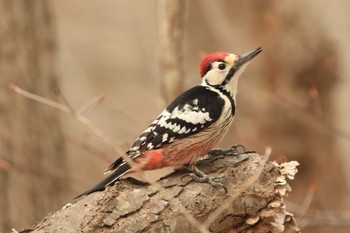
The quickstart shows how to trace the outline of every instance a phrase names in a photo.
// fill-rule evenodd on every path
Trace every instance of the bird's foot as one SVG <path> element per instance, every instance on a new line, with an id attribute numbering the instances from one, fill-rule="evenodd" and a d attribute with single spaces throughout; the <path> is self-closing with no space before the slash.
<path id="1" fill-rule="evenodd" d="M 226 194 L 227 192 L 227 188 L 221 183 L 214 180 L 219 179 L 223 177 L 219 177 L 213 178 L 203 172 L 199 170 L 196 166 L 193 165 L 188 167 L 188 170 L 192 172 L 193 173 L 188 174 L 192 179 L 192 180 L 203 183 L 208 183 L 214 187 L 217 188 L 223 188 L 225 192 Z"/>
<path id="2" fill-rule="evenodd" d="M 211 150 L 208 154 L 208 158 L 214 158 L 219 159 L 224 157 L 228 155 L 231 155 L 236 156 L 241 154 L 246 153 L 246 149 L 243 145 L 239 144 L 236 144 L 227 149 L 215 149 Z"/>

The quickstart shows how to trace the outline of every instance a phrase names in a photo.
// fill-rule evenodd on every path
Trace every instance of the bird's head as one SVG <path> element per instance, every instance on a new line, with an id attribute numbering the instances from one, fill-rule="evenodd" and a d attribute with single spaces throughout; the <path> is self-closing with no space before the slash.
<path id="1" fill-rule="evenodd" d="M 261 47 L 252 50 L 247 52 L 240 55 L 236 55 L 231 53 L 223 52 L 215 52 L 208 55 L 201 61 L 200 66 L 200 74 L 202 78 L 202 84 L 206 85 L 215 86 L 224 86 L 229 83 L 233 78 L 234 82 L 236 88 L 237 86 L 237 80 L 249 62 L 262 51 Z"/>

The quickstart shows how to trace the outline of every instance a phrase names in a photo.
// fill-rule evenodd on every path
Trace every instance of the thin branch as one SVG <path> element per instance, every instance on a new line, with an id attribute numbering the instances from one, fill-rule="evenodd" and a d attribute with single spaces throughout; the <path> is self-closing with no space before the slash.
<path id="1" fill-rule="evenodd" d="M 304 221 L 305 217 L 306 216 L 313 199 L 315 191 L 315 189 L 316 189 L 314 185 L 310 186 L 309 186 L 308 190 L 303 201 L 303 202 L 297 212 L 300 219 L 298 222 L 299 222 L 299 226 L 302 228 L 304 224 L 302 224 L 306 221 Z"/>
<path id="2" fill-rule="evenodd" d="M 9 89 L 14 92 L 27 98 L 35 101 L 41 103 L 45 104 L 56 109 L 58 109 L 71 115 L 77 120 L 86 126 L 98 137 L 112 147 L 115 152 L 119 155 L 122 156 L 125 161 L 131 166 L 135 163 L 122 151 L 117 147 L 114 144 L 109 138 L 109 137 L 105 135 L 101 129 L 93 123 L 87 118 L 70 106 L 68 102 L 62 94 L 60 94 L 61 97 L 65 103 L 65 105 L 34 94 L 22 89 L 16 85 L 12 83 L 9 84 Z"/>
<path id="3" fill-rule="evenodd" d="M 43 104 L 47 105 L 56 109 L 58 109 L 67 113 L 70 113 L 70 109 L 66 106 L 62 104 L 58 103 L 48 99 L 34 94 L 26 91 L 20 88 L 16 85 L 12 83 L 11 82 L 8 86 L 9 89 L 14 92 L 23 96 L 27 98 Z"/>
<path id="4" fill-rule="evenodd" d="M 97 104 L 101 103 L 105 98 L 105 94 L 103 93 L 102 93 L 88 101 L 84 104 L 78 108 L 77 112 L 81 113 L 82 115 L 85 111 L 85 113 L 89 113 L 95 108 Z"/>

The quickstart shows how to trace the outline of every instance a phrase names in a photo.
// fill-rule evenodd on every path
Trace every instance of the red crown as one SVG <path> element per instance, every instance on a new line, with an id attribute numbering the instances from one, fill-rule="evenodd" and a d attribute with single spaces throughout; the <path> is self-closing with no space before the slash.
<path id="1" fill-rule="evenodd" d="M 215 61 L 221 61 L 225 59 L 225 57 L 229 55 L 229 53 L 225 52 L 216 52 L 209 54 L 205 57 L 204 57 L 200 63 L 200 74 L 202 78 L 208 71 L 209 66 Z"/>

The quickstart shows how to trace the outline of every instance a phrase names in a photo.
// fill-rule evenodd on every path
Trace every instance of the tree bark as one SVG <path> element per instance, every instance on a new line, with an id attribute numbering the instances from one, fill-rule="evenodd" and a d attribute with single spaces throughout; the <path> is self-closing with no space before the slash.
<path id="1" fill-rule="evenodd" d="M 228 191 L 226 194 L 223 189 L 215 188 L 208 184 L 192 181 L 190 176 L 183 172 L 177 172 L 151 185 L 145 185 L 137 184 L 126 179 L 121 180 L 114 186 L 106 189 L 106 191 L 92 194 L 72 204 L 68 204 L 60 210 L 49 215 L 30 229 L 25 230 L 22 232 L 201 232 L 283 232 L 288 229 L 292 232 L 298 232 L 292 214 L 286 212 L 283 197 L 290 188 L 286 181 L 288 176 L 292 180 L 296 171 L 297 161 L 283 164 L 271 163 L 264 164 L 263 157 L 255 153 L 247 153 L 236 156 L 226 156 L 220 159 L 207 159 L 199 162 L 198 167 L 212 177 L 218 177 L 220 182 L 226 186 Z M 199 223 L 191 224 L 188 216 L 184 215 L 184 210 Z M 216 218 L 212 216 L 222 206 L 228 207 L 220 211 Z M 213 218 L 213 222 L 208 224 L 209 218 Z"/>
<path id="2" fill-rule="evenodd" d="M 53 94 L 58 85 L 54 64 L 55 51 L 54 28 L 49 1 L 15 1 L 0 0 L 0 78 L 0 178 L 1 183 L 0 196 L 0 231 L 9 232 L 12 227 L 22 227 L 43 217 L 45 213 L 57 207 L 63 201 L 63 195 L 67 190 L 67 170 L 65 156 L 64 141 L 59 117 L 56 110 L 48 108 L 17 95 L 12 95 L 8 90 L 9 83 L 13 82 L 34 93 L 53 99 L 58 98 Z"/>

